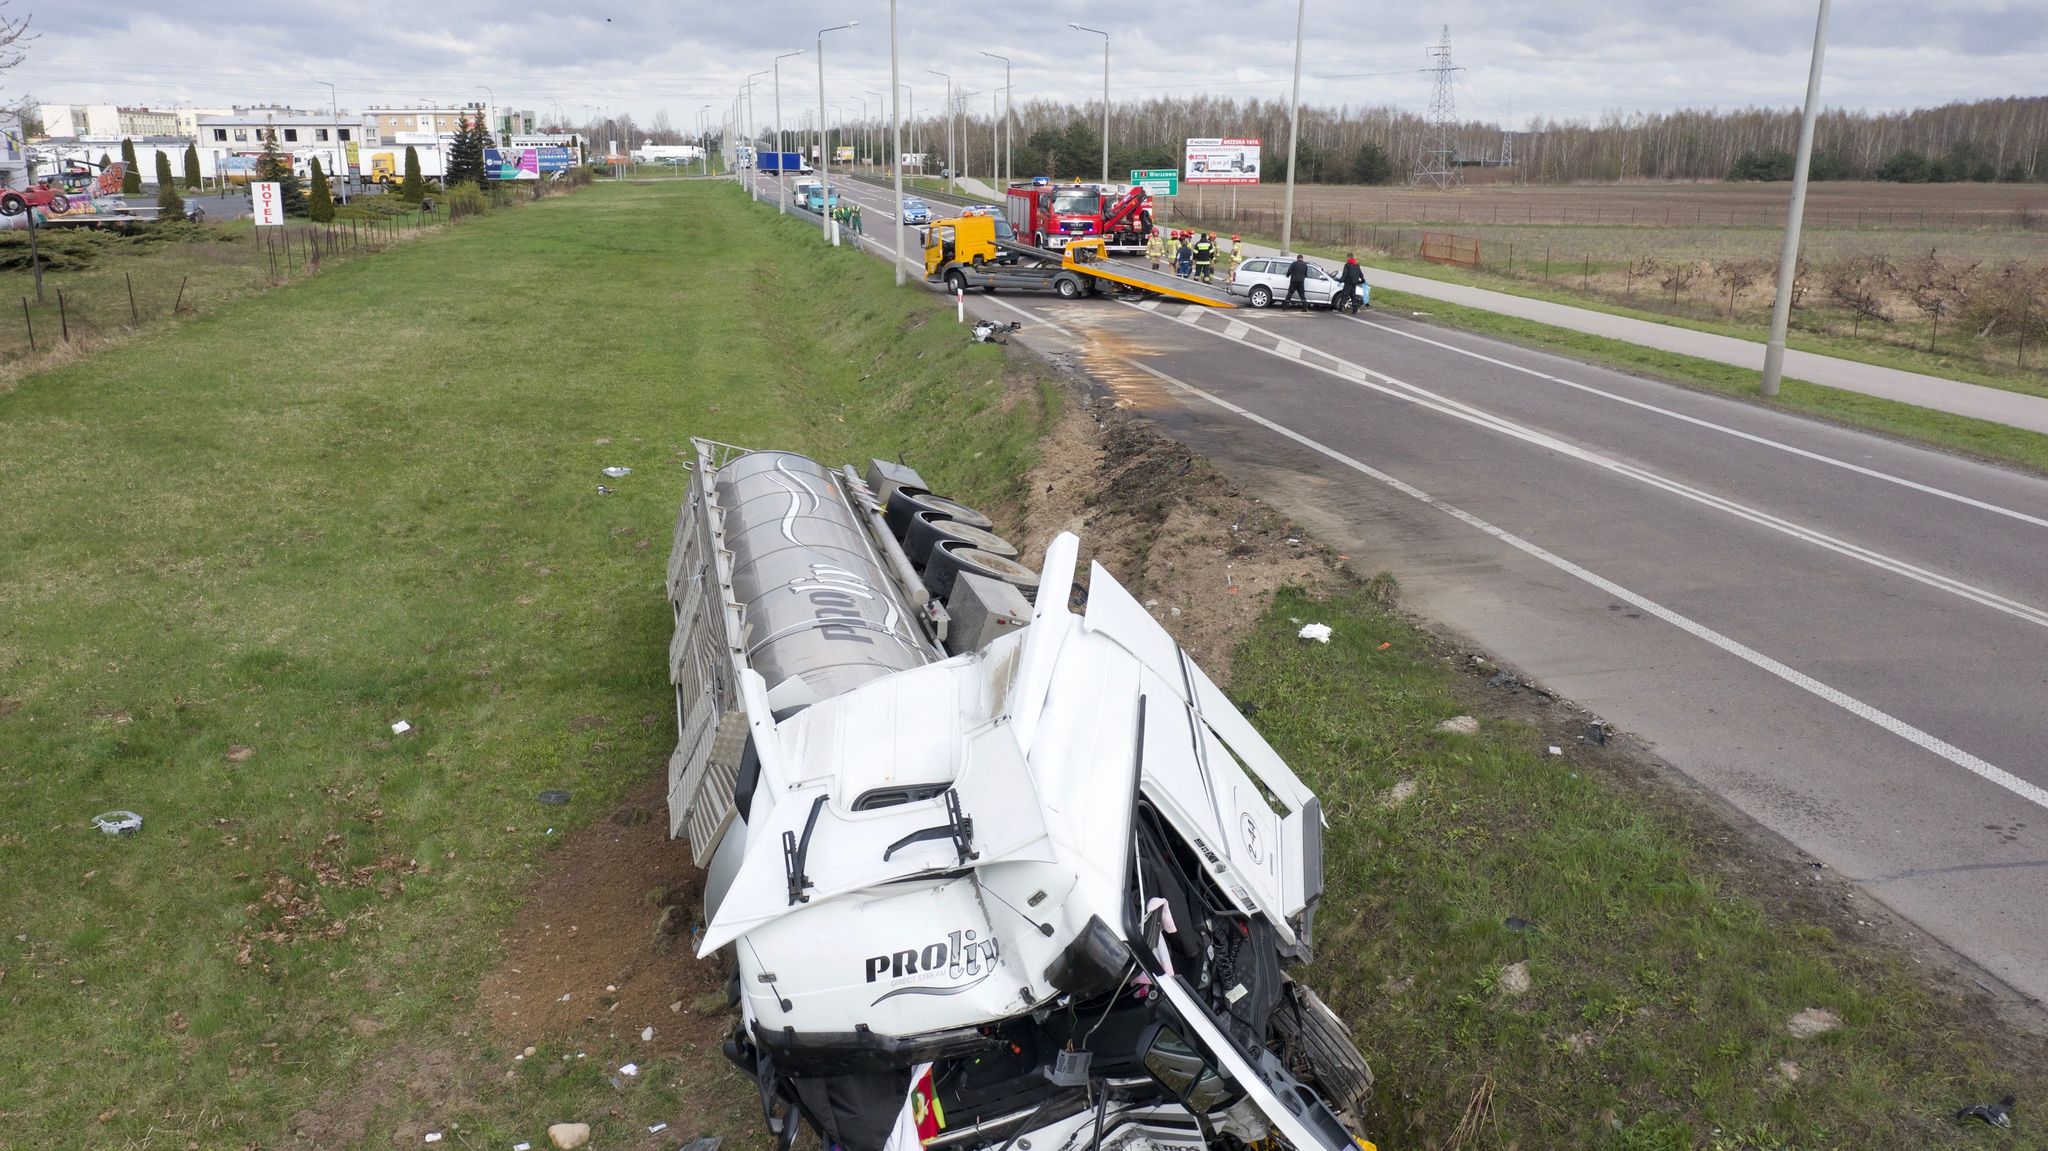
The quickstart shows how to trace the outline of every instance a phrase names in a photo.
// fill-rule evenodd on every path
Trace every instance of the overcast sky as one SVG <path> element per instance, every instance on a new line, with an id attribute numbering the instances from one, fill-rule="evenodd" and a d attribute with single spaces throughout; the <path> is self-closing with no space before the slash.
<path id="1" fill-rule="evenodd" d="M 887 0 L 625 0 L 513 5 L 472 0 L 356 0 L 327 4 L 250 0 L 186 0 L 158 6 L 131 0 L 10 0 L 8 13 L 32 12 L 38 37 L 21 66 L 0 78 L 0 94 L 58 102 L 148 104 L 286 103 L 326 108 L 331 80 L 343 106 L 489 99 L 579 121 L 599 109 L 627 110 L 643 123 L 664 108 L 678 127 L 692 126 L 704 104 L 721 116 L 745 78 L 781 52 L 807 50 L 781 63 L 783 112 L 817 104 L 816 29 L 857 19 L 861 26 L 826 36 L 827 101 L 878 109 L 889 81 Z M 1513 122 L 1688 107 L 1793 106 L 1802 99 L 1815 10 L 1811 0 L 1453 0 L 1431 5 L 1308 1 L 1303 90 L 1305 102 L 1427 109 L 1429 52 L 1443 22 L 1450 24 L 1460 116 Z M 1069 30 L 1069 20 L 1110 31 L 1112 99 L 1199 94 L 1286 99 L 1292 61 L 1295 5 L 1284 0 L 1154 0 L 947 4 L 900 0 L 901 74 L 921 112 L 937 108 L 946 82 L 925 69 L 946 69 L 981 109 L 1002 82 L 1002 64 L 973 52 L 982 48 L 1012 57 L 1017 102 L 1039 97 L 1085 100 L 1101 93 L 1102 38 Z M 1829 106 L 1886 109 L 1998 96 L 2048 94 L 2048 0 L 1839 0 L 1833 11 L 1823 96 Z M 765 124 L 771 91 L 763 81 L 754 99 Z"/>

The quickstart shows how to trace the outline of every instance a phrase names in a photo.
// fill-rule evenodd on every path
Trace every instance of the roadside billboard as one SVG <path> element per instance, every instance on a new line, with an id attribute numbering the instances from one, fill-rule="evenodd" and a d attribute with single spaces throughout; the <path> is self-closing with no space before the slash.
<path id="1" fill-rule="evenodd" d="M 855 160 L 855 148 L 850 145 L 840 145 L 835 147 L 834 159 L 836 163 L 849 164 Z"/>
<path id="2" fill-rule="evenodd" d="M 253 221 L 256 226 L 283 226 L 286 221 L 279 183 L 258 181 L 250 185 Z"/>
<path id="3" fill-rule="evenodd" d="M 1188 184 L 1258 184 L 1261 162 L 1261 140 L 1256 138 L 1188 138 L 1185 143 L 1184 174 Z"/>
<path id="4" fill-rule="evenodd" d="M 509 149 L 487 148 L 484 154 L 484 165 L 487 180 L 537 180 L 545 176 L 567 171 L 573 164 L 571 150 L 565 147 L 533 147 Z"/>

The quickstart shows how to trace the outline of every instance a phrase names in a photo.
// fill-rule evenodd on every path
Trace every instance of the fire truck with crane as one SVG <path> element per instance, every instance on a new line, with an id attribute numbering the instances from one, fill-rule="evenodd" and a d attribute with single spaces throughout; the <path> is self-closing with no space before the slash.
<path id="1" fill-rule="evenodd" d="M 1015 233 L 1034 247 L 1057 251 L 1075 237 L 1101 237 L 1111 253 L 1142 253 L 1153 226 L 1150 198 L 1141 185 L 1118 194 L 1097 184 L 1055 184 L 1042 177 L 1027 183 L 1011 184 L 1006 193 L 1006 214 Z"/>

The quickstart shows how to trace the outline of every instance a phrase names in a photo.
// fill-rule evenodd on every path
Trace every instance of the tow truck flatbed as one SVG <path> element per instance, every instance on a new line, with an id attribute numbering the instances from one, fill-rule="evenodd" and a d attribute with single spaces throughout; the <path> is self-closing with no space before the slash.
<path id="1" fill-rule="evenodd" d="M 1109 259 L 1101 238 L 1078 239 L 1059 252 L 995 236 L 992 222 L 985 217 L 966 217 L 935 221 L 927 231 L 926 254 L 927 279 L 960 293 L 975 287 L 987 291 L 1050 291 L 1070 300 L 1108 290 L 1148 294 L 1214 308 L 1233 308 L 1238 305 L 1227 295 L 1166 273 Z M 1015 257 L 1013 264 L 998 263 L 998 256 Z"/>

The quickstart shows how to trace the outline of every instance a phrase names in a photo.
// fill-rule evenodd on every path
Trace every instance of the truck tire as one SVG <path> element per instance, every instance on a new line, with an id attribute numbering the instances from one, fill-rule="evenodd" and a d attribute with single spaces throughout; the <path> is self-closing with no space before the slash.
<path id="1" fill-rule="evenodd" d="M 967 278 L 964 272 L 957 268 L 949 270 L 945 275 L 944 280 L 949 293 L 964 293 L 968 285 Z"/>
<path id="2" fill-rule="evenodd" d="M 19 215 L 27 210 L 26 200 L 19 194 L 11 191 L 0 196 L 0 213 L 9 216 Z"/>
<path id="3" fill-rule="evenodd" d="M 1321 1092 L 1348 1125 L 1356 1127 L 1372 1094 L 1374 1078 L 1369 1066 L 1356 1047 L 1350 1029 L 1310 988 L 1295 982 L 1289 982 L 1282 1003 L 1272 1016 L 1273 1027 L 1284 1046 L 1288 1066 Z"/>
<path id="4" fill-rule="evenodd" d="M 1253 308 L 1266 308 L 1272 304 L 1272 293 L 1270 288 L 1263 285 L 1252 287 L 1249 294 L 1249 302 Z"/>
<path id="5" fill-rule="evenodd" d="M 925 586 L 936 598 L 943 599 L 950 595 L 960 573 L 964 571 L 1018 587 L 1027 601 L 1034 601 L 1038 588 L 1038 574 L 1016 560 L 950 541 L 942 541 L 932 551 L 923 572 Z"/>
<path id="6" fill-rule="evenodd" d="M 913 515 L 903 541 L 906 554 L 914 566 L 923 567 L 936 546 L 946 540 L 961 543 L 1007 558 L 1016 558 L 1019 550 L 1006 540 L 990 531 L 957 521 L 939 517 L 930 512 L 920 512 Z"/>
<path id="7" fill-rule="evenodd" d="M 1085 289 L 1079 277 L 1071 274 L 1062 274 L 1054 279 L 1054 289 L 1061 298 L 1068 299 L 1079 299 L 1084 293 Z"/>
<path id="8" fill-rule="evenodd" d="M 899 487 L 892 492 L 884 509 L 884 518 L 892 533 L 900 540 L 906 536 L 913 516 L 920 511 L 934 513 L 934 517 L 957 521 L 986 531 L 992 529 L 993 523 L 989 518 L 977 510 L 960 503 L 926 493 Z"/>

